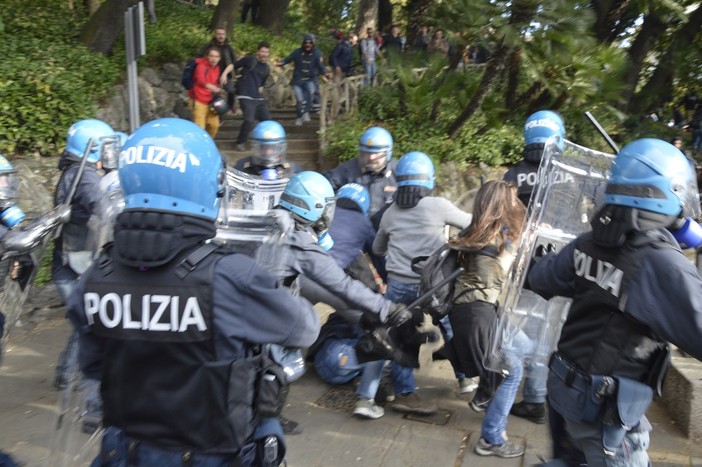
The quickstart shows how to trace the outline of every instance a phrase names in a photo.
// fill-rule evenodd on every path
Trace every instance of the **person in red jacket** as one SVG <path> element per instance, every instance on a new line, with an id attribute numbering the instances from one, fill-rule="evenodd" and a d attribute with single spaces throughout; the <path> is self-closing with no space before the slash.
<path id="1" fill-rule="evenodd" d="M 220 124 L 219 114 L 211 109 L 210 105 L 216 93 L 221 93 L 222 89 L 219 86 L 220 69 L 219 64 L 221 57 L 220 51 L 216 47 L 211 47 L 207 52 L 204 58 L 200 58 L 196 59 L 196 66 L 194 74 L 194 85 L 189 93 L 193 122 L 208 132 L 214 140 Z"/>

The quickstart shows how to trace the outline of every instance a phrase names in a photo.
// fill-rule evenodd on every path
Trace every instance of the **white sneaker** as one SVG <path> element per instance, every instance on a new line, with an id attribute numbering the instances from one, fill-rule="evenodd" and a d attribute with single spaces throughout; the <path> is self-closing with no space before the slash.
<path id="1" fill-rule="evenodd" d="M 460 380 L 458 381 L 460 394 L 464 394 L 472 392 L 476 390 L 478 386 L 478 384 L 471 378 L 465 378 L 467 379 Z"/>
<path id="2" fill-rule="evenodd" d="M 364 399 L 359 399 L 356 403 L 353 414 L 362 418 L 371 419 L 378 419 L 384 415 L 384 409 L 376 404 L 373 399 L 368 400 Z"/>
<path id="3" fill-rule="evenodd" d="M 302 119 L 303 118 L 297 118 L 295 122 L 295 126 L 301 126 L 303 122 Z"/>
<path id="4" fill-rule="evenodd" d="M 309 113 L 305 112 L 302 117 L 302 121 L 305 122 L 310 122 L 311 120 Z"/>

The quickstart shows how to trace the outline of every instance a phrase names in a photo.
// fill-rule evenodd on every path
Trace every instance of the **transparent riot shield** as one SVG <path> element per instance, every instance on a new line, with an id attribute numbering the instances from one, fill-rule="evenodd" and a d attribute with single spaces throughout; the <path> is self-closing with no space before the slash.
<path id="1" fill-rule="evenodd" d="M 98 454 L 103 431 L 102 424 L 102 413 L 101 400 L 99 392 L 99 381 L 85 379 L 81 374 L 77 365 L 73 365 L 69 371 L 66 386 L 59 398 L 56 422 L 51 432 L 49 454 L 44 465 L 48 467 L 87 467 Z"/>
<path id="2" fill-rule="evenodd" d="M 99 391 L 99 381 L 85 379 L 78 368 L 76 350 L 67 358 L 69 367 L 66 385 L 59 398 L 57 419 L 51 435 L 50 454 L 46 464 L 50 466 L 74 466 L 89 465 L 99 451 L 99 443 L 102 433 L 102 418 L 101 399 Z M 101 195 L 89 223 L 91 227 L 89 235 L 90 242 L 85 245 L 96 249 L 93 251 L 85 250 L 85 269 L 89 266 L 105 245 L 113 239 L 114 226 L 117 216 L 124 208 L 124 199 L 119 182 L 117 170 L 105 175 L 100 182 Z"/>
<path id="3" fill-rule="evenodd" d="M 246 210 L 266 211 L 274 208 L 277 204 L 289 180 L 287 177 L 274 180 L 266 180 L 259 176 L 251 175 L 233 168 L 228 168 L 227 172 L 228 198 L 227 203 L 230 208 L 236 208 Z"/>
<path id="4" fill-rule="evenodd" d="M 100 187 L 102 195 L 98 202 L 96 210 L 97 222 L 96 232 L 97 238 L 97 246 L 100 251 L 105 245 L 113 240 L 115 222 L 117 217 L 124 209 L 125 203 L 119 180 L 117 171 L 112 171 L 103 176 L 100 182 Z"/>
<path id="5" fill-rule="evenodd" d="M 555 297 L 547 301 L 536 294 L 523 288 L 527 270 L 535 251 L 539 245 L 552 245 L 558 250 L 582 233 L 591 230 L 590 220 L 603 200 L 608 171 L 614 156 L 579 146 L 570 142 L 553 138 L 546 143 L 538 175 L 538 183 L 530 202 L 530 214 L 520 241 L 518 252 L 510 272 L 508 281 L 503 291 L 498 309 L 498 324 L 491 346 L 491 350 L 486 357 L 486 367 L 500 372 L 508 354 L 519 353 L 524 363 L 525 375 L 538 371 L 542 374 L 557 343 L 570 306 L 570 299 Z"/>
<path id="6" fill-rule="evenodd" d="M 0 261 L 0 275 L 2 279 L 0 286 L 0 311 L 6 314 L 5 333 L 0 337 L 3 341 L 3 348 L 8 349 L 10 336 L 13 330 L 19 321 L 32 284 L 45 255 L 52 231 L 57 224 L 52 225 L 33 236 L 32 246 L 30 250 L 16 256 L 13 252 L 7 251 Z M 44 188 L 44 183 L 33 170 L 20 160 L 15 162 L 15 168 L 19 176 L 20 182 L 17 203 L 26 215 L 26 219 L 14 229 L 21 229 L 40 217 L 52 207 L 53 201 L 51 196 Z M 28 238 L 34 232 L 26 234 Z"/>

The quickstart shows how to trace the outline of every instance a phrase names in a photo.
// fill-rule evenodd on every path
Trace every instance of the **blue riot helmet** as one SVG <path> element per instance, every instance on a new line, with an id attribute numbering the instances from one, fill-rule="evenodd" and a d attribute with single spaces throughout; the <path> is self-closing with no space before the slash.
<path id="1" fill-rule="evenodd" d="M 565 137 L 565 133 L 564 122 L 561 116 L 556 112 L 547 110 L 543 110 L 532 114 L 526 120 L 524 128 L 524 137 L 526 145 L 537 143 L 545 143 L 548 138 L 552 136 L 556 136 Z"/>
<path id="2" fill-rule="evenodd" d="M 0 155 L 0 222 L 8 228 L 12 228 L 24 219 L 25 215 L 21 209 L 16 206 L 15 202 L 19 189 L 19 180 L 16 171 L 12 165 L 4 156 Z"/>
<path id="3" fill-rule="evenodd" d="M 118 140 L 115 136 L 115 131 L 106 123 L 100 120 L 94 119 L 85 119 L 74 123 L 69 129 L 67 134 L 65 152 L 73 156 L 77 159 L 82 159 L 88 149 L 88 144 L 92 139 L 92 143 L 88 153 L 88 163 L 96 163 L 100 160 L 103 147 L 107 144 L 113 144 Z"/>
<path id="4" fill-rule="evenodd" d="M 700 204 L 696 176 L 684 154 L 669 143 L 658 139 L 646 138 L 629 143 L 621 150 L 612 163 L 610 176 L 605 191 L 605 204 L 631 207 L 678 219 L 671 229 L 676 236 L 685 234 L 696 235 L 696 222 L 686 222 L 686 218 L 697 219 L 700 215 Z M 692 239 L 685 239 L 681 237 L 678 242 L 690 246 L 696 242 Z M 699 242 L 702 243 L 702 234 Z"/>
<path id="5" fill-rule="evenodd" d="M 318 234 L 322 233 L 330 227 L 332 222 L 335 208 L 335 193 L 330 183 L 322 174 L 311 171 L 303 171 L 293 175 L 287 185 L 279 201 L 279 206 L 293 213 L 296 219 L 302 223 L 311 225 Z"/>
<path id="6" fill-rule="evenodd" d="M 141 126 L 129 138 L 119 154 L 119 177 L 125 200 L 125 210 L 141 209 L 165 211 L 189 215 L 201 216 L 213 220 L 217 218 L 221 198 L 226 187 L 223 160 L 214 142 L 207 132 L 190 121 L 176 118 L 165 118 L 152 121 Z"/>
<path id="7" fill-rule="evenodd" d="M 121 149 L 126 143 L 128 136 L 125 132 L 116 132 L 115 134 L 118 139 L 112 144 L 108 144 L 103 148 L 101 161 L 103 170 L 107 173 L 118 168 L 119 153 Z"/>
<path id="8" fill-rule="evenodd" d="M 368 215 L 370 204 L 370 195 L 367 189 L 362 185 L 355 183 L 350 183 L 341 186 L 337 192 L 337 205 L 341 207 L 346 207 L 359 210 L 365 215 Z"/>
<path id="9" fill-rule="evenodd" d="M 412 151 L 401 157 L 397 165 L 395 172 L 398 188 L 405 187 L 419 187 L 433 190 L 435 181 L 435 174 L 433 162 L 429 156 L 424 153 L 417 151 Z"/>
<path id="10" fill-rule="evenodd" d="M 286 150 L 287 146 L 286 139 L 286 133 L 282 125 L 275 121 L 271 120 L 266 120 L 258 123 L 253 130 L 251 136 L 253 143 L 253 154 L 252 161 L 255 165 L 268 168 L 271 168 L 279 166 L 286 162 Z"/>
<path id="11" fill-rule="evenodd" d="M 392 158 L 393 139 L 390 133 L 385 129 L 381 127 L 371 127 L 362 134 L 359 141 L 359 157 L 364 172 L 378 173 L 384 169 Z"/>
<path id="12" fill-rule="evenodd" d="M 561 140 L 565 138 L 565 130 L 563 118 L 558 113 L 549 110 L 543 110 L 534 113 L 527 118 L 524 128 L 525 149 L 524 153 L 524 157 L 527 161 L 539 164 L 543 153 L 543 146 L 550 136 L 559 136 Z"/>

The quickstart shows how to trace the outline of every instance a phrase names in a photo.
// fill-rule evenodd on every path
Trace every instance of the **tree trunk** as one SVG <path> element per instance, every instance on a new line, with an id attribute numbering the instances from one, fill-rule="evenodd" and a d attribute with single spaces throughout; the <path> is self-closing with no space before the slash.
<path id="1" fill-rule="evenodd" d="M 359 9 L 359 14 L 357 20 L 355 29 L 358 33 L 360 39 L 366 38 L 366 30 L 369 28 L 376 28 L 378 21 L 378 0 L 360 0 Z"/>
<path id="2" fill-rule="evenodd" d="M 81 34 L 80 41 L 92 50 L 106 55 L 111 54 L 113 46 L 124 28 L 124 14 L 127 9 L 137 3 L 137 0 L 106 0 L 90 18 L 85 25 Z"/>
<path id="3" fill-rule="evenodd" d="M 407 37 L 407 44 L 412 45 L 417 36 L 419 27 L 426 24 L 428 12 L 433 5 L 433 0 L 408 0 L 404 10 L 409 12 L 406 35 Z"/>
<path id="4" fill-rule="evenodd" d="M 507 62 L 507 87 L 505 93 L 505 109 L 513 109 L 519 84 L 521 65 L 521 49 L 517 48 L 510 53 Z"/>
<path id="5" fill-rule="evenodd" d="M 634 24 L 633 23 L 640 15 L 635 3 L 628 0 L 592 0 L 590 4 L 596 16 L 593 30 L 598 41 L 602 43 L 610 44 L 625 30 Z"/>
<path id="6" fill-rule="evenodd" d="M 285 15 L 291 0 L 261 0 L 257 20 L 257 24 L 275 33 L 282 33 L 284 25 Z"/>
<path id="7" fill-rule="evenodd" d="M 390 0 L 379 0 L 378 5 L 378 30 L 384 33 L 390 33 L 390 27 L 393 23 L 393 6 Z"/>
<path id="8" fill-rule="evenodd" d="M 627 110 L 639 80 L 640 74 L 644 60 L 654 45 L 656 40 L 665 32 L 667 26 L 655 12 L 650 12 L 645 18 L 640 31 L 628 51 L 629 59 L 629 65 L 627 69 L 625 86 L 622 95 L 622 110 Z"/>
<path id="9" fill-rule="evenodd" d="M 239 0 L 219 0 L 219 1 L 213 13 L 209 28 L 213 31 L 218 28 L 224 28 L 228 37 L 232 37 L 233 27 L 237 23 L 239 7 Z M 260 8 L 259 10 L 259 17 L 261 15 Z"/>
<path id="10" fill-rule="evenodd" d="M 99 0 L 84 0 L 84 5 L 90 16 L 92 16 L 98 9 L 100 5 L 100 4 Z"/>
<path id="11" fill-rule="evenodd" d="M 475 114 L 480 107 L 483 101 L 504 63 L 508 48 L 504 43 L 500 43 L 486 63 L 483 76 L 476 90 L 467 105 L 461 113 L 451 124 L 448 130 L 448 134 L 451 139 L 455 138 L 464 124 Z"/>

